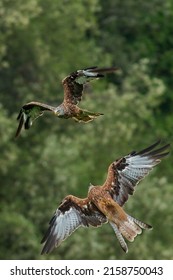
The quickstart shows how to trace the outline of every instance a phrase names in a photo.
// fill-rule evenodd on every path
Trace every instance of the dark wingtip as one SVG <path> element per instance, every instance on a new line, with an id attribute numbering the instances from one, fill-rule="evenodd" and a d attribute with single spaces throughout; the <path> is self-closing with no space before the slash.
<path id="1" fill-rule="evenodd" d="M 142 151 L 137 152 L 136 154 L 140 155 L 143 154 L 147 153 L 152 150 L 161 143 L 161 140 L 160 139 L 154 143 L 146 148 L 141 150 Z"/>
<path id="2" fill-rule="evenodd" d="M 19 120 L 19 124 L 15 135 L 15 139 L 19 137 L 17 136 L 19 136 L 21 131 L 24 124 L 24 116 L 22 111 L 20 111 L 19 116 L 18 114 L 17 120 Z"/>
<path id="3" fill-rule="evenodd" d="M 46 251 L 44 247 L 42 248 L 44 249 L 42 249 L 40 254 L 42 255 L 50 253 Z"/>
<path id="4" fill-rule="evenodd" d="M 41 255 L 46 254 L 48 254 L 52 252 L 55 247 L 55 238 L 52 238 L 48 237 L 48 239 L 44 242 L 46 242 L 43 247 L 41 251 Z"/>
<path id="5" fill-rule="evenodd" d="M 40 254 L 42 255 L 47 254 L 48 254 L 47 249 L 46 251 L 44 246 L 43 249 L 42 249 Z"/>
<path id="6" fill-rule="evenodd" d="M 29 129 L 32 125 L 31 118 L 29 115 L 26 120 L 24 125 L 25 127 L 25 129 Z"/>
<path id="7" fill-rule="evenodd" d="M 50 246 L 47 246 L 47 242 L 46 242 L 41 251 L 41 255 L 47 254 L 51 252 L 53 248 L 52 249 L 48 247 Z M 45 242 L 46 241 L 42 242 L 41 240 L 41 244 Z"/>
<path id="8" fill-rule="evenodd" d="M 98 68 L 97 66 L 92 66 L 90 67 L 89 67 L 82 69 L 86 71 L 87 70 L 92 70 Z"/>
<path id="9" fill-rule="evenodd" d="M 19 124 L 15 135 L 15 139 L 18 138 L 18 137 L 20 134 L 23 127 L 26 129 L 29 129 L 32 125 L 31 117 L 26 115 L 23 109 L 21 109 L 17 118 L 17 119 L 19 122 Z"/>
<path id="10" fill-rule="evenodd" d="M 105 67 L 99 68 L 95 67 L 96 68 L 92 69 L 92 72 L 105 73 L 103 74 L 110 73 L 114 73 L 112 72 L 116 71 L 120 69 L 117 67 Z"/>
<path id="11" fill-rule="evenodd" d="M 97 78 L 101 78 L 105 76 L 102 74 L 97 74 L 96 78 L 97 76 Z"/>
<path id="12" fill-rule="evenodd" d="M 21 109 L 17 117 L 17 121 L 18 120 L 20 119 L 23 112 L 23 110 Z"/>
<path id="13" fill-rule="evenodd" d="M 166 144 L 166 145 L 159 147 L 161 148 L 156 148 L 161 142 L 161 140 L 158 140 L 158 141 L 146 148 L 140 151 L 133 154 L 134 155 L 147 155 L 145 154 L 152 156 L 156 158 L 158 157 L 159 158 L 166 156 L 169 154 L 169 151 L 165 151 L 170 148 L 170 144 Z"/>

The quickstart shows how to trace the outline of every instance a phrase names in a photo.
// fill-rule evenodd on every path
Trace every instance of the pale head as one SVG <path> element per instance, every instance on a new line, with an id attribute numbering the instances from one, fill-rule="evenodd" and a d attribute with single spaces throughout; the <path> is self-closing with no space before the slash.
<path id="1" fill-rule="evenodd" d="M 89 193 L 93 187 L 96 187 L 90 183 L 89 187 L 88 192 Z"/>
<path id="2" fill-rule="evenodd" d="M 64 116 L 65 115 L 64 110 L 62 105 L 59 105 L 59 106 L 55 108 L 55 114 L 58 116 Z"/>

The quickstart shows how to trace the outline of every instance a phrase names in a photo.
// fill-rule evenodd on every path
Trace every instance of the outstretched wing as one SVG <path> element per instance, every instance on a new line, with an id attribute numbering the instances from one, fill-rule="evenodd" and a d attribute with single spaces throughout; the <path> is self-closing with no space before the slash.
<path id="1" fill-rule="evenodd" d="M 19 135 L 23 127 L 26 129 L 29 129 L 31 126 L 34 120 L 41 116 L 42 115 L 44 111 L 53 111 L 54 113 L 55 108 L 46 104 L 45 104 L 38 102 L 31 102 L 26 104 L 21 108 L 21 109 L 17 118 L 17 119 L 19 122 L 19 124 L 16 133 L 15 137 L 17 138 Z"/>
<path id="2" fill-rule="evenodd" d="M 107 178 L 103 186 L 103 188 L 107 189 L 110 193 L 113 199 L 121 206 L 128 200 L 128 196 L 133 194 L 136 185 L 152 170 L 155 165 L 159 164 L 162 158 L 166 156 L 169 152 L 167 151 L 170 146 L 169 144 L 159 148 L 155 148 L 160 144 L 160 140 L 152 145 L 145 149 L 139 152 L 133 152 L 126 156 L 119 159 L 114 162 L 109 166 Z"/>
<path id="3" fill-rule="evenodd" d="M 57 210 L 52 218 L 49 223 L 49 227 L 46 233 L 41 242 L 45 244 L 42 250 L 41 254 L 47 254 L 51 252 L 54 248 L 60 245 L 63 240 L 64 240 L 75 231 L 78 227 L 82 226 L 87 227 L 90 225 L 96 227 L 100 226 L 103 223 L 107 222 L 107 218 L 88 200 L 88 198 L 84 199 L 80 199 L 76 197 L 69 195 L 63 201 Z"/>
<path id="4" fill-rule="evenodd" d="M 72 73 L 68 76 L 62 81 L 64 89 L 64 103 L 72 104 L 76 105 L 81 101 L 83 92 L 83 88 L 86 83 L 91 81 L 91 80 L 104 77 L 104 74 L 113 72 L 117 70 L 118 68 L 113 67 L 105 68 L 98 68 L 94 66 L 94 67 L 87 68 L 82 70 L 78 70 Z"/>

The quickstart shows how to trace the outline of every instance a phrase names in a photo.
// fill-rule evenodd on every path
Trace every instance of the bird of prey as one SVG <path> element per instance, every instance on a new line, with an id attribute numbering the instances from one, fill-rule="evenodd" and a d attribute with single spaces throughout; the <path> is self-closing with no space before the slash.
<path id="1" fill-rule="evenodd" d="M 47 111 L 53 112 L 54 114 L 60 118 L 66 118 L 64 119 L 72 118 L 78 122 L 82 122 L 86 123 L 104 114 L 100 113 L 92 112 L 82 109 L 77 106 L 80 101 L 81 101 L 83 92 L 84 85 L 92 80 L 104 77 L 104 74 L 113 72 L 119 69 L 115 67 L 103 68 L 99 68 L 94 66 L 94 67 L 87 68 L 82 70 L 78 70 L 72 73 L 66 77 L 62 80 L 62 84 L 64 89 L 64 100 L 59 106 L 55 107 L 42 103 L 33 101 L 26 104 L 22 107 L 17 118 L 19 125 L 16 133 L 16 137 L 18 137 L 23 126 L 26 130 L 30 128 L 34 120 L 43 115 L 44 112 Z"/>
<path id="2" fill-rule="evenodd" d="M 134 151 L 127 155 L 111 163 L 108 169 L 108 172 L 106 180 L 102 186 L 95 186 L 91 185 L 89 188 L 87 197 L 83 199 L 70 195 L 66 196 L 54 214 L 54 215 L 50 221 L 48 230 L 40 243 L 44 243 L 44 244 L 41 254 L 48 254 L 56 247 L 79 227 L 82 226 L 86 227 L 90 226 L 97 227 L 107 222 L 111 225 L 122 248 L 126 252 L 128 252 L 128 248 L 125 239 L 132 242 L 136 236 L 142 232 L 142 229 L 151 229 L 151 226 L 131 216 L 124 211 L 123 206 L 128 199 L 129 195 L 133 195 L 136 185 L 158 164 L 159 164 L 162 158 L 168 155 L 169 144 L 159 147 L 160 141 L 157 142 L 139 152 Z"/>

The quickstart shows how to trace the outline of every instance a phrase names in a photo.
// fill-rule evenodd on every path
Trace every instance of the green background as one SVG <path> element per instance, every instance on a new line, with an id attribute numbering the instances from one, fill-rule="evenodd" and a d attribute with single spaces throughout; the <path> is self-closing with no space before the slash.
<path id="1" fill-rule="evenodd" d="M 61 201 L 66 195 L 71 194 L 81 197 L 86 197 L 89 183 L 101 185 L 106 177 L 108 165 L 117 158 L 125 155 L 135 149 L 143 149 L 161 137 L 163 144 L 171 143 L 173 138 L 173 112 L 172 108 L 173 96 L 172 92 L 173 84 L 173 0 L 138 1 L 134 0 L 86 0 L 82 1 L 52 0 L 0 0 L 0 178 L 1 182 L 0 193 L 0 259 L 173 259 L 172 243 L 173 217 L 172 154 L 168 157 L 138 186 L 134 195 L 125 206 L 127 213 L 152 225 L 154 229 L 139 236 L 129 245 L 129 253 L 125 254 L 121 249 L 111 227 L 107 224 L 99 228 L 80 228 L 48 256 L 40 256 L 41 247 L 40 241 L 48 226 L 48 222 Z M 71 72 L 94 65 L 101 67 L 114 65 L 121 69 L 116 73 L 107 75 L 105 79 L 90 83 L 86 88 L 81 107 L 105 114 L 89 124 L 79 124 L 71 120 L 62 120 L 48 114 L 34 123 L 31 129 L 23 132 L 17 140 L 14 139 L 17 123 L 16 118 L 22 105 L 33 100 L 57 105 L 62 101 L 63 95 L 61 80 Z"/>

